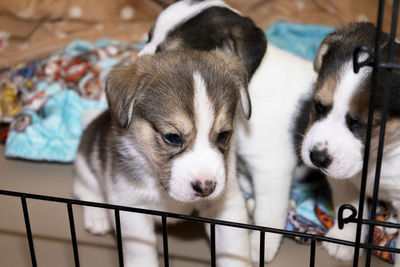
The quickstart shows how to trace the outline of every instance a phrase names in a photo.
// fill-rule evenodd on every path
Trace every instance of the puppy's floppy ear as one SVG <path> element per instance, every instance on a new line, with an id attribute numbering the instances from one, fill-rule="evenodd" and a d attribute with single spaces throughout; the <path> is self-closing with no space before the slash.
<path id="1" fill-rule="evenodd" d="M 239 88 L 240 102 L 242 110 L 243 113 L 246 119 L 249 120 L 251 116 L 252 109 L 251 102 L 248 90 L 248 73 L 245 67 L 242 63 L 242 61 L 237 60 L 235 64 L 236 66 L 235 71 L 234 73 L 237 87 Z"/>
<path id="2" fill-rule="evenodd" d="M 250 79 L 257 69 L 261 62 L 263 58 L 267 48 L 267 43 L 266 36 L 263 31 L 254 24 L 249 18 L 243 17 L 241 20 L 241 24 L 237 25 L 232 25 L 225 26 L 230 30 L 224 37 L 221 41 L 223 50 L 231 52 L 237 56 L 243 63 L 247 70 L 249 79 Z"/>
<path id="3" fill-rule="evenodd" d="M 341 39 L 341 35 L 336 32 L 333 33 L 329 34 L 322 42 L 317 52 L 316 58 L 315 58 L 313 66 L 315 71 L 318 73 L 320 71 L 323 61 L 324 56 L 325 56 L 329 49 L 332 43 Z"/>
<path id="4" fill-rule="evenodd" d="M 223 51 L 219 49 L 215 49 L 216 52 L 227 66 L 234 81 L 236 86 L 239 90 L 240 102 L 243 113 L 246 119 L 250 119 L 251 115 L 251 104 L 250 97 L 248 91 L 248 73 L 245 67 L 241 61 L 232 53 Z"/>
<path id="5" fill-rule="evenodd" d="M 248 91 L 247 79 L 246 77 L 246 81 L 245 85 L 242 81 L 241 85 L 239 85 L 240 101 L 242 110 L 244 115 L 247 120 L 249 120 L 251 116 L 251 112 L 252 110 L 250 98 Z"/>
<path id="6" fill-rule="evenodd" d="M 142 77 L 140 67 L 136 60 L 133 64 L 127 65 L 121 65 L 117 66 L 109 73 L 107 77 L 105 89 L 111 115 L 120 128 L 128 128 L 131 121 L 134 103 L 138 96 L 145 86 L 146 82 L 146 78 Z M 150 56 L 144 56 L 139 60 L 143 61 L 143 58 Z"/>
<path id="7" fill-rule="evenodd" d="M 151 42 L 151 41 L 153 37 L 155 25 L 153 25 L 150 29 L 148 33 L 147 34 L 147 38 L 148 38 L 146 42 L 147 43 Z"/>

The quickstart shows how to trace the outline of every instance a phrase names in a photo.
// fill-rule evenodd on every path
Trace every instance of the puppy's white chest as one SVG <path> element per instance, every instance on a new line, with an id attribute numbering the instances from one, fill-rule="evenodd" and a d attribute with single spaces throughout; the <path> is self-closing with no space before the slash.
<path id="1" fill-rule="evenodd" d="M 387 162 L 382 164 L 382 170 L 380 175 L 379 192 L 378 196 L 380 200 L 392 202 L 400 202 L 400 172 L 389 163 L 391 162 Z M 368 197 L 372 197 L 374 188 L 375 172 L 375 168 L 371 168 L 369 172 L 367 181 L 366 190 L 366 194 Z M 360 189 L 361 181 L 361 174 L 354 180 L 356 186 Z"/>
<path id="2" fill-rule="evenodd" d="M 382 171 L 379 188 L 379 199 L 392 202 L 399 202 L 400 200 L 400 174 L 396 175 L 389 175 L 385 174 L 385 171 Z M 367 191 L 370 196 L 372 196 L 373 192 L 373 180 L 375 179 L 369 179 L 368 185 L 368 189 Z"/>

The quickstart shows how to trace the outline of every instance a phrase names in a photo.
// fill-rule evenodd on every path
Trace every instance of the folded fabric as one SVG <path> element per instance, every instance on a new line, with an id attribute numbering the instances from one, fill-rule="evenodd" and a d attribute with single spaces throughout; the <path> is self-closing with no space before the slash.
<path id="1" fill-rule="evenodd" d="M 81 121 L 81 117 L 84 111 L 88 109 L 105 109 L 107 105 L 101 102 L 81 98 L 74 90 L 61 90 L 54 94 L 46 103 L 39 114 L 31 110 L 27 110 L 17 115 L 13 122 L 8 138 L 5 152 L 8 157 L 20 157 L 31 160 L 43 160 L 65 162 L 73 162 L 83 128 Z"/>
<path id="2" fill-rule="evenodd" d="M 286 22 L 280 22 L 273 25 L 265 31 L 268 39 L 268 43 L 272 43 L 276 46 L 293 53 L 299 56 L 309 60 L 314 60 L 318 49 L 321 43 L 326 36 L 334 30 L 332 27 L 322 25 L 302 24 L 298 24 Z"/>

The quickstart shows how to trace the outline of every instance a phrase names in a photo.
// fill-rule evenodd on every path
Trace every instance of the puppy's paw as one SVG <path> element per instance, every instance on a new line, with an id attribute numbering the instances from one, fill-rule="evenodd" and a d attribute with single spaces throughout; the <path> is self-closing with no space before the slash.
<path id="1" fill-rule="evenodd" d="M 96 235 L 104 235 L 111 231 L 112 229 L 107 213 L 107 210 L 98 208 L 84 207 L 84 228 L 89 232 Z"/>
<path id="2" fill-rule="evenodd" d="M 157 258 L 158 257 L 152 257 L 146 254 L 141 256 L 135 255 L 137 257 L 129 257 L 126 259 L 124 259 L 124 266 L 129 267 L 136 267 L 140 266 L 147 267 L 158 267 L 159 265 Z"/>
<path id="3" fill-rule="evenodd" d="M 269 262 L 273 260 L 278 251 L 281 242 L 282 236 L 278 234 L 266 233 L 265 234 L 265 243 L 264 260 L 265 262 Z M 260 260 L 260 232 L 256 231 L 253 231 L 250 236 L 251 248 L 251 255 L 252 261 L 257 264 Z"/>
<path id="4" fill-rule="evenodd" d="M 341 245 L 333 243 L 327 242 L 323 242 L 322 245 L 327 250 L 328 254 L 341 261 L 348 261 L 353 260 L 354 254 L 354 247 L 350 246 Z M 329 237 L 344 240 L 351 241 L 355 241 L 356 232 L 356 228 L 350 225 L 341 230 L 335 226 L 327 232 L 326 237 Z M 360 252 L 361 255 L 361 249 Z"/>
<path id="5" fill-rule="evenodd" d="M 354 248 L 349 246 L 340 245 L 332 243 L 327 242 L 323 242 L 323 246 L 327 251 L 329 255 L 341 261 L 348 261 L 353 260 L 354 254 Z"/>
<path id="6" fill-rule="evenodd" d="M 233 257 L 218 257 L 217 255 L 217 266 L 221 266 L 238 267 L 251 267 L 253 266 L 249 259 L 247 258 L 235 257 L 233 254 Z"/>

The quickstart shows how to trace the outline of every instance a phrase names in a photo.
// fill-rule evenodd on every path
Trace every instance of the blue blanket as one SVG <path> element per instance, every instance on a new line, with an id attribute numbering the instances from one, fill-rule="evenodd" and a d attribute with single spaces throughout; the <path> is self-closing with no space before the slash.
<path id="1" fill-rule="evenodd" d="M 71 43 L 63 50 L 45 59 L 32 62 L 13 72 L 4 72 L 0 78 L 10 77 L 4 87 L 2 92 L 7 92 L 7 110 L 17 114 L 3 114 L 2 120 L 6 121 L 12 118 L 7 139 L 5 152 L 7 157 L 20 158 L 32 160 L 66 162 L 73 162 L 84 126 L 80 119 L 86 110 L 103 110 L 107 108 L 103 87 L 105 77 L 114 65 L 122 60 L 127 60 L 134 57 L 139 49 L 135 45 L 130 46 L 119 42 L 102 39 L 95 43 L 78 40 Z M 19 100 L 13 100 L 12 96 L 19 97 Z"/>

